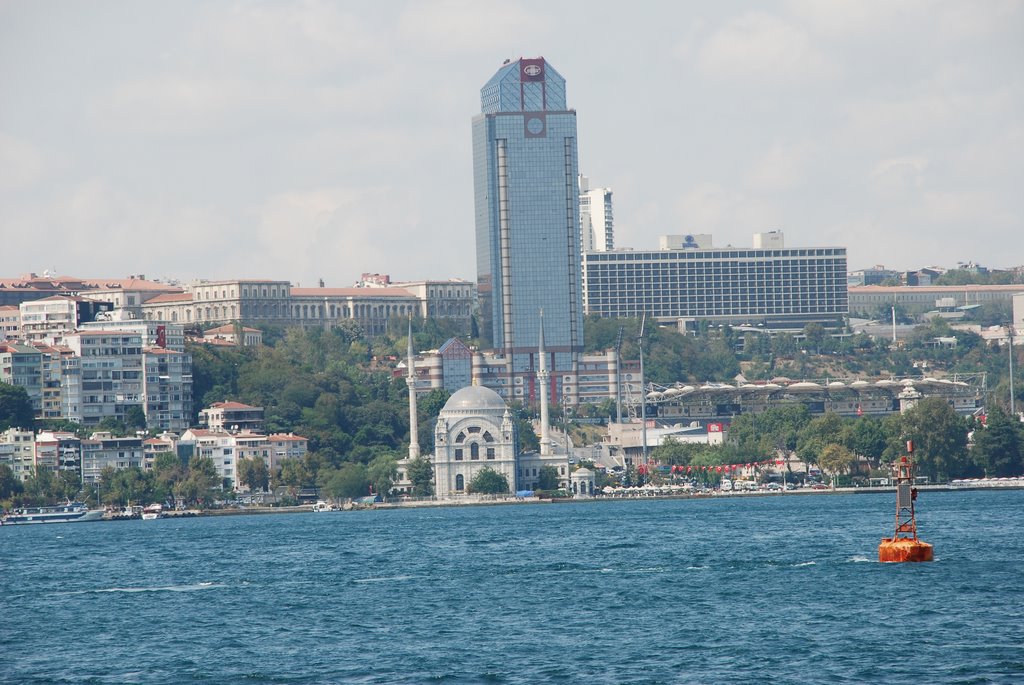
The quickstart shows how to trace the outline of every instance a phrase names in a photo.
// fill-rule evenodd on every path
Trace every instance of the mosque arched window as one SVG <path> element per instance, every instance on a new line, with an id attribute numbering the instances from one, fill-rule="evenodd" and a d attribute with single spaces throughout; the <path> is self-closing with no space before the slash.
<path id="1" fill-rule="evenodd" d="M 471 460 L 479 460 L 480 455 L 479 452 L 479 444 L 474 442 L 475 443 L 471 443 L 470 452 L 471 450 Z"/>
<path id="2" fill-rule="evenodd" d="M 465 489 L 465 482 L 463 474 L 457 474 L 455 481 L 455 488 L 457 491 L 461 491 Z"/>
<path id="3" fill-rule="evenodd" d="M 484 432 L 483 437 L 484 441 L 489 443 L 494 442 L 493 436 L 488 432 Z"/>
<path id="4" fill-rule="evenodd" d="M 455 444 L 460 444 L 464 442 L 466 436 L 465 432 L 460 432 L 457 436 L 455 440 Z"/>

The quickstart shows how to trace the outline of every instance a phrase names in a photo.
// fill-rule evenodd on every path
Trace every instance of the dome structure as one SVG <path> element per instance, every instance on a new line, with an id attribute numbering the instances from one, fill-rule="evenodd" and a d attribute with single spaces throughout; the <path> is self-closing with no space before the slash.
<path id="1" fill-rule="evenodd" d="M 466 386 L 458 390 L 446 401 L 442 411 L 447 412 L 452 411 L 461 412 L 485 410 L 499 410 L 504 411 L 507 407 L 506 403 L 497 392 L 483 386 Z"/>

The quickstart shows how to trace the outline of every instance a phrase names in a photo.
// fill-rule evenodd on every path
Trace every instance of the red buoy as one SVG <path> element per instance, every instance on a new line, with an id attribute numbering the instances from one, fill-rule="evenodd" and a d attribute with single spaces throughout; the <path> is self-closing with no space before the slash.
<path id="1" fill-rule="evenodd" d="M 918 490 L 914 487 L 914 467 L 912 459 L 913 443 L 908 440 L 907 447 L 908 455 L 900 457 L 894 466 L 894 472 L 896 483 L 896 515 L 894 536 L 890 538 L 883 538 L 879 546 L 879 562 L 924 562 L 933 560 L 933 546 L 918 539 L 914 506 Z"/>

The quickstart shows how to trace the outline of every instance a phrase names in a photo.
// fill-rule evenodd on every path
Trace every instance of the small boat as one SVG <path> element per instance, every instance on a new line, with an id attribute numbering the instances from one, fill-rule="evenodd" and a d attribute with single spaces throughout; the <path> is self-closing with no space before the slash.
<path id="1" fill-rule="evenodd" d="M 322 500 L 318 500 L 314 506 L 313 509 L 314 512 L 325 512 L 334 510 L 333 506 Z"/>
<path id="2" fill-rule="evenodd" d="M 0 518 L 0 525 L 12 525 L 93 521 L 102 520 L 104 513 L 102 509 L 91 510 L 82 502 L 69 502 L 63 505 L 36 507 L 17 509 Z"/>
<path id="3" fill-rule="evenodd" d="M 158 503 L 147 505 L 142 511 L 142 520 L 151 520 L 163 518 L 163 506 Z"/>

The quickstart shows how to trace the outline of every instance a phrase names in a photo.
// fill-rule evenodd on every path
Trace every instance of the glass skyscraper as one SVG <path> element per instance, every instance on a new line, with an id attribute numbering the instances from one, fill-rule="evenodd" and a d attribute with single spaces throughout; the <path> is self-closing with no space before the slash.
<path id="1" fill-rule="evenodd" d="M 575 111 L 567 109 L 565 79 L 542 58 L 507 61 L 481 89 L 481 113 L 473 119 L 473 139 L 478 288 L 482 319 L 481 335 L 493 348 L 506 356 L 507 383 L 517 385 L 503 394 L 509 399 L 533 397 L 532 370 L 536 370 L 541 308 L 544 312 L 545 344 L 553 379 L 560 379 L 559 372 L 575 371 L 577 356 L 582 350 L 583 318 L 580 266 L 578 168 Z"/>

